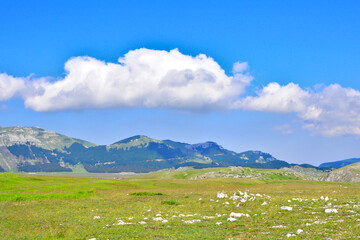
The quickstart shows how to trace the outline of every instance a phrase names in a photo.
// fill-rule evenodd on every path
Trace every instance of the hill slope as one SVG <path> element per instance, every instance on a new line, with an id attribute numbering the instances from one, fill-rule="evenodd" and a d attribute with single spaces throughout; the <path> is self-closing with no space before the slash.
<path id="1" fill-rule="evenodd" d="M 324 181 L 344 182 L 360 182 L 360 161 L 356 163 L 352 164 L 330 172 L 327 174 L 319 178 L 319 180 Z"/>
<path id="2" fill-rule="evenodd" d="M 82 140 L 66 136 L 52 131 L 48 131 L 37 127 L 20 127 L 16 126 L 14 127 L 0 127 L 0 146 L 11 146 L 17 144 L 29 144 L 46 149 L 50 150 L 57 149 L 62 149 L 71 145 L 76 142 L 88 147 L 97 146 L 95 144 Z"/>

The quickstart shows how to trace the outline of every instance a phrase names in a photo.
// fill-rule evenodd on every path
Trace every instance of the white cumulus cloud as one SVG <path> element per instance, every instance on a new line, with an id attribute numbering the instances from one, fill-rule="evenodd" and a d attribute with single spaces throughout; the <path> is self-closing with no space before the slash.
<path id="1" fill-rule="evenodd" d="M 249 85 L 252 77 L 246 73 L 247 63 L 238 63 L 234 64 L 233 76 L 227 76 L 222 68 L 211 58 L 203 54 L 194 57 L 182 54 L 176 49 L 169 51 L 164 51 L 144 49 L 138 49 L 129 52 L 116 63 L 108 63 L 89 57 L 75 57 L 66 62 L 65 66 L 66 74 L 64 78 L 52 83 L 44 81 L 35 88 L 40 90 L 36 94 L 25 97 L 25 105 L 36 111 L 55 111 L 85 109 L 145 107 L 150 108 L 169 108 L 185 110 L 213 110 L 226 109 L 244 92 L 244 88 Z"/>
<path id="2" fill-rule="evenodd" d="M 278 83 L 274 82 L 269 84 L 260 91 L 256 97 L 249 96 L 244 98 L 240 100 L 234 104 L 234 108 L 240 108 L 246 110 L 250 110 L 272 112 L 286 113 L 287 112 L 297 112 L 301 111 L 306 108 L 306 103 L 305 105 L 304 99 L 308 98 L 310 94 L 299 87 L 297 84 L 291 83 L 285 86 L 280 86 Z"/>
<path id="3" fill-rule="evenodd" d="M 304 128 L 308 129 L 314 133 L 333 136 L 344 135 L 360 135 L 360 92 L 351 88 L 344 88 L 337 84 L 329 85 L 318 91 L 310 89 L 302 89 L 299 85 L 292 83 L 282 86 L 277 83 L 270 83 L 257 93 L 257 96 L 249 96 L 239 100 L 234 104 L 234 108 L 246 110 L 282 113 L 295 113 L 303 122 Z"/>
<path id="4" fill-rule="evenodd" d="M 4 101 L 9 99 L 15 96 L 20 96 L 22 92 L 26 89 L 25 82 L 26 80 L 22 78 L 16 78 L 5 73 L 1 73 L 0 76 L 0 101 Z"/>

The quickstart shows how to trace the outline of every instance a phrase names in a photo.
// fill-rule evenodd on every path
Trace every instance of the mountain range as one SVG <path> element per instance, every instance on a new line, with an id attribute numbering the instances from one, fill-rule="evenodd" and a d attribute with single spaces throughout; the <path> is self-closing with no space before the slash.
<path id="1" fill-rule="evenodd" d="M 276 159 L 270 154 L 259 151 L 249 151 L 238 153 L 226 149 L 214 142 L 209 142 L 194 144 L 183 143 L 169 140 L 158 140 L 140 135 L 134 136 L 114 143 L 110 145 L 98 145 L 85 141 L 35 127 L 0 127 L 0 171 L 25 172 L 69 172 L 76 171 L 99 172 L 146 172 L 183 167 L 203 168 L 210 167 L 243 166 L 261 168 L 279 168 L 293 166 L 287 162 Z"/>
<path id="2" fill-rule="evenodd" d="M 175 169 L 181 167 L 191 167 L 196 168 L 217 167 L 238 166 L 258 168 L 271 168 L 275 169 L 298 166 L 304 169 L 313 168 L 323 171 L 340 168 L 360 161 L 360 158 L 356 158 L 324 163 L 317 167 L 307 164 L 293 164 L 277 159 L 270 154 L 259 151 L 248 151 L 237 153 L 226 149 L 214 142 L 207 142 L 195 144 L 182 143 L 170 140 L 157 140 L 141 135 L 130 137 L 109 145 L 98 145 L 90 142 L 60 134 L 52 131 L 48 131 L 38 127 L 0 127 L 0 171 L 23 172 L 73 172 L 77 171 L 84 172 L 134 172 L 139 173 L 155 171 L 165 169 Z"/>
<path id="3" fill-rule="evenodd" d="M 347 159 L 339 161 L 327 162 L 320 164 L 319 167 L 328 168 L 334 168 L 336 169 L 344 167 L 355 163 L 360 162 L 360 158 L 350 158 L 352 159 Z"/>

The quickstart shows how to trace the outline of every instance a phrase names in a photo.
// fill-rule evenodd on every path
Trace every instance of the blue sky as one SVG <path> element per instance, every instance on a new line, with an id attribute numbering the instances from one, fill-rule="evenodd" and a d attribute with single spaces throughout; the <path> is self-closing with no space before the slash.
<path id="1" fill-rule="evenodd" d="M 359 140 L 360 130 L 360 30 L 360 1 L 150 1 L 0 1 L 0 12 L 0 80 L 0 126 L 37 126 L 100 144 L 108 144 L 133 135 L 142 134 L 159 139 L 169 139 L 193 143 L 212 140 L 234 151 L 259 150 L 271 153 L 276 157 L 290 162 L 318 164 L 322 162 L 360 156 Z M 144 65 L 144 56 L 164 62 L 164 66 L 150 60 L 146 64 L 151 73 L 160 67 L 166 70 L 141 77 L 142 69 L 125 79 L 123 71 L 133 70 Z M 174 74 L 167 75 L 166 89 L 156 87 L 163 71 Z M 99 84 L 81 73 L 95 72 L 105 79 Z M 121 82 L 118 88 L 102 90 L 103 84 Z M 236 62 L 249 64 L 234 72 L 233 66 Z M 186 87 L 179 87 L 182 80 L 192 82 Z M 107 63 L 114 63 L 117 70 L 112 71 Z M 116 99 L 117 94 L 131 97 Z M 63 70 L 66 62 L 71 71 Z M 123 58 L 124 63 L 118 64 L 118 58 Z M 188 71 L 187 63 L 195 68 Z M 200 61 L 198 54 L 206 54 Z M 100 91 L 88 90 L 92 86 Z"/>

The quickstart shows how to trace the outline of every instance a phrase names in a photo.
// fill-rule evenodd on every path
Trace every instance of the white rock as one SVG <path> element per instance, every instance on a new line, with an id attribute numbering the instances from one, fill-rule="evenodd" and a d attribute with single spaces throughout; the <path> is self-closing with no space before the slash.
<path id="1" fill-rule="evenodd" d="M 122 222 L 124 221 L 120 220 L 119 220 L 117 224 L 115 225 L 129 225 L 133 223 Z"/>
<path id="2" fill-rule="evenodd" d="M 284 210 L 292 211 L 294 209 L 292 207 L 286 206 L 282 206 L 281 209 Z"/>
<path id="3" fill-rule="evenodd" d="M 286 226 L 280 225 L 276 226 L 272 226 L 272 228 L 286 228 Z"/>
<path id="4" fill-rule="evenodd" d="M 232 200 L 236 200 L 240 198 L 240 196 L 239 196 L 234 193 L 234 195 L 229 198 Z"/>
<path id="5" fill-rule="evenodd" d="M 231 212 L 230 217 L 242 217 L 243 216 L 250 217 L 249 214 L 237 213 Z"/>
<path id="6" fill-rule="evenodd" d="M 302 229 L 298 229 L 296 233 L 299 234 L 303 233 L 304 231 Z"/>
<path id="7" fill-rule="evenodd" d="M 184 223 L 191 224 L 197 222 L 201 222 L 201 220 L 187 220 L 185 221 L 184 219 Z"/>
<path id="8" fill-rule="evenodd" d="M 217 194 L 217 198 L 227 198 L 228 196 L 228 195 L 222 192 L 218 192 Z"/>
<path id="9" fill-rule="evenodd" d="M 325 213 L 338 213 L 338 210 L 336 209 L 325 209 Z"/>
<path id="10" fill-rule="evenodd" d="M 232 222 L 238 220 L 235 218 L 231 217 L 226 220 Z"/>

